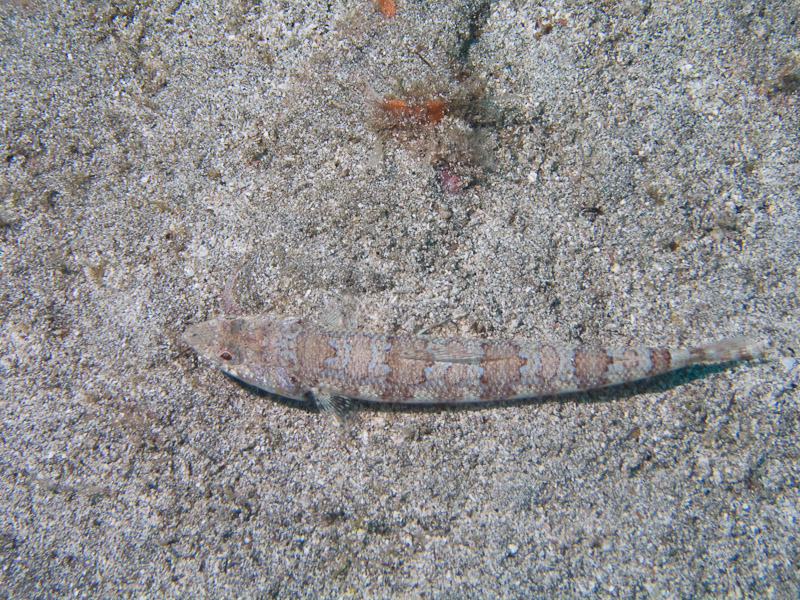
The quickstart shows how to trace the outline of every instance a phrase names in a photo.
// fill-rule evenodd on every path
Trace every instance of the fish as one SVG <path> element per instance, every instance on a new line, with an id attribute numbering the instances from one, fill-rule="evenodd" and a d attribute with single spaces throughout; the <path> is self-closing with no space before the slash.
<path id="1" fill-rule="evenodd" d="M 431 337 L 404 333 L 386 334 L 334 329 L 303 318 L 267 314 L 251 316 L 223 316 L 189 326 L 182 339 L 205 361 L 238 380 L 275 395 L 301 401 L 314 401 L 319 408 L 339 411 L 349 400 L 395 404 L 448 405 L 501 402 L 580 392 L 636 381 L 691 366 L 763 359 L 765 345 L 746 338 L 729 339 L 682 349 L 643 347 L 564 346 L 502 340 Z"/>

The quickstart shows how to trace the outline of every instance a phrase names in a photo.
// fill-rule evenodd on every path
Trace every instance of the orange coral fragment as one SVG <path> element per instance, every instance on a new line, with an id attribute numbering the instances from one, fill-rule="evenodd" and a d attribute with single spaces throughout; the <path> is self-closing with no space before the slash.
<path id="1" fill-rule="evenodd" d="M 396 14 L 396 5 L 395 0 L 377 0 L 377 4 L 378 8 L 382 15 L 386 18 L 393 18 Z"/>
<path id="2" fill-rule="evenodd" d="M 399 117 L 403 117 L 411 115 L 413 111 L 409 102 L 405 100 L 392 98 L 387 96 L 381 101 L 380 108 L 391 115 Z"/>
<path id="3" fill-rule="evenodd" d="M 421 106 L 425 117 L 425 121 L 430 124 L 436 124 L 444 118 L 445 110 L 445 102 L 441 99 L 425 100 Z"/>
<path id="4" fill-rule="evenodd" d="M 387 96 L 381 101 L 380 108 L 392 117 L 399 120 L 404 119 L 409 119 L 421 124 L 425 124 L 436 125 L 442 120 L 445 114 L 446 107 L 445 100 L 438 98 L 424 101 L 417 103 L 411 103 L 406 100 L 389 97 Z"/>

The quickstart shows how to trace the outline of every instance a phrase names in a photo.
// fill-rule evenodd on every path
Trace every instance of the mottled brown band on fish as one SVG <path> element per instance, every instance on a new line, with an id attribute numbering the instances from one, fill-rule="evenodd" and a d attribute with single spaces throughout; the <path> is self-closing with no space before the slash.
<path id="1" fill-rule="evenodd" d="M 670 350 L 662 348 L 649 348 L 649 354 L 651 366 L 649 370 L 647 371 L 646 376 L 651 376 L 667 372 L 671 370 L 672 358 Z"/>

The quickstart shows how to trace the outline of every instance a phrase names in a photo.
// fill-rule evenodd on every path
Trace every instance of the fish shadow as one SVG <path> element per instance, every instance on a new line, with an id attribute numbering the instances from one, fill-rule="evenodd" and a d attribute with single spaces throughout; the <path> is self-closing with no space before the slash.
<path id="1" fill-rule="evenodd" d="M 457 402 L 448 402 L 425 404 L 414 404 L 398 402 L 379 402 L 356 399 L 350 399 L 349 404 L 355 411 L 367 410 L 377 412 L 415 413 L 435 413 L 473 411 L 482 411 L 515 406 L 536 406 L 553 403 L 565 404 L 570 403 L 592 404 L 601 403 L 609 403 L 647 394 L 661 393 L 716 374 L 732 370 L 745 361 L 730 361 L 722 363 L 707 365 L 693 365 L 637 381 L 622 383 L 602 388 L 512 400 Z M 309 413 L 323 413 L 309 393 L 304 401 L 293 399 L 271 393 L 244 382 L 226 374 L 233 382 L 253 395 L 270 400 L 281 405 Z"/>

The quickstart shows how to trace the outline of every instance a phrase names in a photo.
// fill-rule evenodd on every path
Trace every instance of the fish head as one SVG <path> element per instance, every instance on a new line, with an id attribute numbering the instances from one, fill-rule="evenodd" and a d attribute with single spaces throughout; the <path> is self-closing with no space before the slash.
<path id="1" fill-rule="evenodd" d="M 297 319 L 289 319 L 276 315 L 259 316 L 225 316 L 192 325 L 184 332 L 183 339 L 200 357 L 229 375 L 268 392 L 294 399 L 305 399 L 305 392 L 291 372 L 291 367 L 283 359 L 282 342 L 296 324 Z"/>

